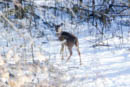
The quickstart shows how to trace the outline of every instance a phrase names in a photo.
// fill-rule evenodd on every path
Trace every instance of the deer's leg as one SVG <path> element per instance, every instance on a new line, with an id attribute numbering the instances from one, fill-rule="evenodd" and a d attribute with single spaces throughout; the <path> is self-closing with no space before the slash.
<path id="1" fill-rule="evenodd" d="M 65 45 L 64 50 L 65 51 L 64 54 L 65 52 L 65 57 L 67 57 L 67 50 Z"/>
<path id="2" fill-rule="evenodd" d="M 64 57 L 64 54 L 63 56 L 64 52 L 64 44 L 62 44 L 61 47 L 60 53 L 62 56 L 61 60 L 62 59 L 63 61 Z"/>
<path id="3" fill-rule="evenodd" d="M 80 61 L 80 65 L 82 65 L 81 57 L 80 53 L 79 46 L 76 46 L 79 57 Z"/>
<path id="4" fill-rule="evenodd" d="M 70 55 L 67 60 L 68 61 L 72 55 L 72 47 L 68 47 L 68 48 Z"/>
<path id="5" fill-rule="evenodd" d="M 62 61 L 64 58 L 64 49 L 66 42 L 66 40 L 62 40 L 64 41 L 61 41 L 62 46 L 61 49 L 60 54 L 62 54 Z"/>
<path id="6" fill-rule="evenodd" d="M 79 48 L 79 46 L 78 39 L 75 44 L 76 46 L 79 57 L 80 61 L 80 66 L 82 64 L 80 51 Z"/>

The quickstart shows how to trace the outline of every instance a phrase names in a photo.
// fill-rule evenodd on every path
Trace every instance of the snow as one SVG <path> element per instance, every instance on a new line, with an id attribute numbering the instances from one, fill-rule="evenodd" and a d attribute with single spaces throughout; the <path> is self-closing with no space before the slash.
<path id="1" fill-rule="evenodd" d="M 18 31 L 22 32 L 25 38 L 19 36 L 17 32 L 9 29 L 3 28 L 5 26 L 1 23 L 0 22 L 0 27 L 3 29 L 0 29 L 1 34 L 0 35 L 0 87 L 4 86 L 5 87 L 22 87 L 20 86 L 27 87 L 130 87 L 130 51 L 129 47 L 130 41 L 129 43 L 130 38 L 125 34 L 124 36 L 123 43 L 120 48 L 120 39 L 116 37 L 106 40 L 104 40 L 104 43 L 106 43 L 110 44 L 110 47 L 101 46 L 97 47 L 92 47 L 93 43 L 93 41 L 97 39 L 97 38 L 88 34 L 88 29 L 94 29 L 93 25 L 88 24 L 84 24 L 80 25 L 75 29 L 82 28 L 82 30 L 80 31 L 75 31 L 74 34 L 78 37 L 80 50 L 81 51 L 82 65 L 79 64 L 79 57 L 77 51 L 76 53 L 76 48 L 73 48 L 73 54 L 69 61 L 67 63 L 66 61 L 69 54 L 66 47 L 65 52 L 64 60 L 61 60 L 60 50 L 61 44 L 62 43 L 57 40 L 57 38 L 50 30 L 46 30 L 46 34 L 49 41 L 48 43 L 44 43 L 42 44 L 46 39 L 45 37 L 41 38 L 32 38 L 34 42 L 33 47 L 33 52 L 32 54 L 32 49 L 30 45 L 31 44 L 29 40 L 29 34 L 27 30 L 25 29 L 21 29 Z M 72 32 L 75 28 L 75 26 L 70 24 L 69 19 L 68 19 L 64 21 L 66 25 L 62 27 L 65 31 Z M 45 2 L 40 0 L 36 0 L 35 2 L 37 5 L 41 5 L 46 4 L 54 5 L 54 3 L 50 0 L 46 3 Z M 126 33 L 129 29 L 129 27 L 121 27 L 126 30 Z M 26 24 L 24 20 L 19 21 L 26 26 Z M 116 23 L 115 23 L 112 25 L 112 29 L 117 28 L 115 27 Z M 111 37 L 107 33 L 106 36 Z M 39 12 L 41 16 L 43 14 Z M 57 20 L 61 22 L 61 19 Z M 41 27 L 42 25 L 43 24 L 38 25 Z M 34 31 L 36 35 L 38 33 Z M 52 22 L 51 18 L 48 20 L 51 20 Z"/>

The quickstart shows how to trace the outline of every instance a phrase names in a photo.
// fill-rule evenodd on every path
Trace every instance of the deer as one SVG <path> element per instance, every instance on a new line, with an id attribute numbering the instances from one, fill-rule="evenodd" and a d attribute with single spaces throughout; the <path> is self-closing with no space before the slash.
<path id="1" fill-rule="evenodd" d="M 79 48 L 79 42 L 77 37 L 71 33 L 64 31 L 62 31 L 61 26 L 64 24 L 59 24 L 61 25 L 55 25 L 56 36 L 57 36 L 59 41 L 62 42 L 60 52 L 61 55 L 62 53 L 62 61 L 64 58 L 63 57 L 64 49 L 65 45 L 67 47 L 70 54 L 68 57 L 66 62 L 69 61 L 69 60 L 71 57 L 73 53 L 72 49 L 74 46 L 78 49 L 77 50 L 79 57 L 80 65 L 82 65 L 81 60 L 81 56 Z"/>

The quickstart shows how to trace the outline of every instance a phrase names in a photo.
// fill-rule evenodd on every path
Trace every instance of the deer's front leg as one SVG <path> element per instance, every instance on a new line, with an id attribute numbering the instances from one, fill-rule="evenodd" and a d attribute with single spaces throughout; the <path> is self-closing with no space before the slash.
<path id="1" fill-rule="evenodd" d="M 62 40 L 64 41 L 61 41 L 61 45 L 62 43 L 60 53 L 62 56 L 62 61 L 64 58 L 64 47 L 66 43 L 66 40 Z"/>
<path id="2" fill-rule="evenodd" d="M 63 56 L 64 52 L 64 44 L 62 44 L 61 47 L 60 53 L 62 56 L 61 60 L 62 59 L 63 61 L 64 57 L 64 54 Z"/>

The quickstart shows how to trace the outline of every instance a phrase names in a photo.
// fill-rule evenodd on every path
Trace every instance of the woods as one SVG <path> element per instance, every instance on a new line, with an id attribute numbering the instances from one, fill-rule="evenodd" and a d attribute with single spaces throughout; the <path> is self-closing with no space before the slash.
<path id="1" fill-rule="evenodd" d="M 45 4 L 39 5 L 35 4 L 35 1 L 23 0 L 12 0 L 14 1 L 8 0 L 10 1 L 1 1 L 1 11 L 2 15 L 5 15 L 10 21 L 15 19 L 16 20 L 21 19 L 25 19 L 28 25 L 23 27 L 28 28 L 29 31 L 32 38 L 32 27 L 36 27 L 35 28 L 40 35 L 44 35 L 46 38 L 45 31 L 38 28 L 39 23 L 39 19 L 43 24 L 43 27 L 50 29 L 50 28 L 54 28 L 54 25 L 67 22 L 68 19 L 69 21 L 69 23 L 76 27 L 77 26 L 84 23 L 89 24 L 89 23 L 93 26 L 94 26 L 96 30 L 92 30 L 90 29 L 87 31 L 92 31 L 92 33 L 100 33 L 97 35 L 101 35 L 104 36 L 104 33 L 111 32 L 112 38 L 114 34 L 114 36 L 116 36 L 111 28 L 112 24 L 111 26 L 112 21 L 115 21 L 115 19 L 126 18 L 127 18 L 127 20 L 123 20 L 118 23 L 120 26 L 124 25 L 129 26 L 130 24 L 129 17 L 130 13 L 129 11 L 130 5 L 130 1 L 114 0 L 96 0 L 98 1 L 92 0 L 87 0 L 89 1 L 82 0 L 78 0 L 74 1 L 70 0 L 64 1 L 65 0 L 60 0 L 48 1 L 50 0 L 44 1 L 47 3 Z M 21 22 L 17 23 L 14 23 L 15 26 L 23 26 Z M 117 29 L 117 33 L 118 31 L 122 31 L 122 29 Z M 58 17 L 61 21 L 57 20 Z M 124 37 L 122 36 L 120 35 L 120 37 Z M 50 4 L 50 5 L 47 4 L 51 3 Z M 4 20 L 2 19 L 1 19 L 2 21 Z"/>
<path id="2" fill-rule="evenodd" d="M 0 0 L 0 87 L 130 87 L 129 80 L 130 82 L 130 74 L 129 70 L 130 64 L 130 27 L 130 0 Z M 80 53 L 77 54 L 76 48 L 73 48 L 73 54 L 70 59 L 70 60 L 66 62 L 67 58 L 69 55 L 69 51 L 65 45 L 64 50 L 64 60 L 62 60 L 60 52 L 61 45 L 63 42 L 58 40 L 58 38 L 56 35 L 55 26 L 62 24 L 61 28 L 63 32 L 67 32 L 75 36 L 78 40 L 78 51 L 80 48 Z M 79 65 L 79 61 L 81 61 L 82 58 L 82 65 Z M 79 54 L 81 55 L 81 59 L 79 60 Z"/>

